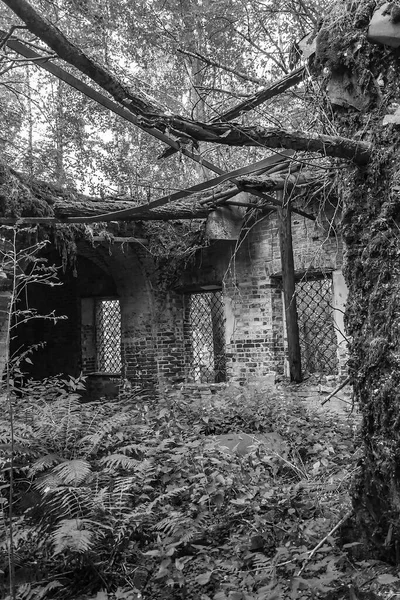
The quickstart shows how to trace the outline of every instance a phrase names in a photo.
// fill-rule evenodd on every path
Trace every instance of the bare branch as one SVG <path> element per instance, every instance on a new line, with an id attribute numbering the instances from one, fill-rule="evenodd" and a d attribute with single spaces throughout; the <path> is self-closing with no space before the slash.
<path id="1" fill-rule="evenodd" d="M 285 76 L 264 89 L 259 91 L 249 98 L 238 104 L 234 107 L 222 114 L 212 119 L 212 122 L 216 122 L 229 121 L 236 118 L 241 115 L 252 110 L 261 104 L 277 95 L 281 94 L 297 84 L 302 80 L 305 73 L 305 68 L 301 67 Z"/>
<path id="2" fill-rule="evenodd" d="M 190 57 L 202 60 L 206 64 L 220 69 L 230 73 L 243 80 L 260 85 L 265 85 L 265 80 L 259 78 L 253 77 L 239 71 L 203 55 L 199 53 L 186 50 L 182 48 L 177 48 L 177 51 Z"/>

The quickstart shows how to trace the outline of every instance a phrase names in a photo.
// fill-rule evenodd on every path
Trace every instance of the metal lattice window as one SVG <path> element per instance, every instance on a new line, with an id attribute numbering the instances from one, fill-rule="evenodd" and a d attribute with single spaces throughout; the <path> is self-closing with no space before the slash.
<path id="1" fill-rule="evenodd" d="M 121 356 L 121 324 L 120 305 L 118 300 L 96 300 L 96 352 L 97 370 L 101 372 L 112 373 L 120 373 L 122 365 Z"/>
<path id="2" fill-rule="evenodd" d="M 188 313 L 191 351 L 189 367 L 190 377 L 196 382 L 222 382 L 226 380 L 225 330 L 225 319 L 222 292 L 193 293 L 187 296 L 188 304 L 187 303 Z"/>
<path id="3" fill-rule="evenodd" d="M 334 374 L 338 373 L 337 340 L 334 327 L 332 304 L 332 279 L 322 275 L 311 279 L 305 277 L 296 283 L 296 297 L 302 364 L 303 372 L 313 373 Z"/>

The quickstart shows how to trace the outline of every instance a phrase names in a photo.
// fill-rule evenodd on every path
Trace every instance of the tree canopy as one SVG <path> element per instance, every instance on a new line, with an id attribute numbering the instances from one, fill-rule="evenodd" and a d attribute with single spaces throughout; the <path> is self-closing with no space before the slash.
<path id="1" fill-rule="evenodd" d="M 294 41 L 316 22 L 317 4 L 295 3 L 283 11 L 279 3 L 263 7 L 258 3 L 198 2 L 190 3 L 143 3 L 131 10 L 124 5 L 102 8 L 107 17 L 89 4 L 64 3 L 55 9 L 51 20 L 27 2 L 9 3 L 36 36 L 47 45 L 47 52 L 54 52 L 93 81 L 113 96 L 118 103 L 137 117 L 137 122 L 144 131 L 158 130 L 174 141 L 176 157 L 158 162 L 156 158 L 162 151 L 154 140 L 105 111 L 58 80 L 48 76 L 36 67 L 24 65 L 24 88 L 12 87 L 21 105 L 19 129 L 7 146 L 16 167 L 28 168 L 33 175 L 62 184 L 66 182 L 81 191 L 143 202 L 147 202 L 160 194 L 184 187 L 201 173 L 181 155 L 195 152 L 203 163 L 215 165 L 218 173 L 252 161 L 263 155 L 263 148 L 292 147 L 325 155 L 342 156 L 362 162 L 368 159 L 369 146 L 348 140 L 344 142 L 323 132 L 310 134 L 283 130 L 281 125 L 291 119 L 294 125 L 308 123 L 306 90 L 293 94 L 290 88 L 304 77 L 304 66 L 287 75 L 299 58 L 294 49 Z M 233 126 L 228 122 L 236 105 L 241 121 Z M 16 70 L 21 70 L 20 64 L 10 61 L 9 51 L 3 60 Z M 11 149 L 16 141 L 22 143 L 23 153 Z M 87 37 L 85 26 L 89 21 L 94 26 Z M 7 25 L 15 24 L 15 16 L 9 14 Z M 287 90 L 287 96 L 280 95 L 278 104 L 275 93 Z M 245 99 L 237 102 L 238 88 Z M 23 30 L 17 30 L 19 38 L 27 37 Z M 250 111 L 261 99 L 264 104 Z"/>

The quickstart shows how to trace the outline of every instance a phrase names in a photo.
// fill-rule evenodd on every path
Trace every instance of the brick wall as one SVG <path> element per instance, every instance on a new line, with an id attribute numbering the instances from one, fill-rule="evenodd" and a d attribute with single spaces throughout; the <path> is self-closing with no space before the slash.
<path id="1" fill-rule="evenodd" d="M 112 254 L 107 258 L 109 271 L 113 277 L 120 302 L 121 312 L 122 346 L 123 374 L 133 385 L 155 390 L 169 383 L 180 379 L 184 370 L 184 346 L 182 296 L 168 289 L 159 279 L 159 274 L 149 254 L 137 246 L 120 248 L 114 245 Z"/>
<path id="2" fill-rule="evenodd" d="M 24 345 L 44 340 L 48 343 L 34 360 L 33 374 L 40 377 L 60 373 L 77 376 L 81 370 L 90 375 L 92 393 L 113 395 L 119 385 L 115 377 L 106 378 L 94 373 L 96 367 L 93 298 L 114 297 L 119 299 L 121 311 L 122 378 L 127 378 L 133 385 L 155 390 L 188 381 L 188 357 L 191 351 L 184 293 L 209 286 L 221 286 L 224 293 L 227 367 L 227 381 L 242 383 L 271 379 L 271 373 L 283 374 L 285 370 L 285 343 L 282 296 L 277 276 L 281 271 L 278 231 L 275 215 L 270 215 L 252 227 L 241 243 L 219 241 L 211 245 L 199 254 L 197 263 L 185 272 L 177 289 L 170 289 L 163 283 L 150 255 L 138 245 L 113 245 L 112 251 L 102 246 L 94 248 L 82 244 L 75 274 L 72 268 L 62 275 L 63 287 L 31 290 L 28 301 L 41 312 L 53 310 L 68 317 L 68 321 L 42 324 L 37 322 L 20 331 L 18 342 Z M 344 306 L 346 291 L 341 277 L 342 251 L 340 240 L 312 222 L 294 214 L 292 223 L 295 264 L 296 271 L 327 270 L 334 272 L 335 301 L 341 310 Z M 344 367 L 346 359 L 345 343 L 342 335 L 340 349 L 340 366 Z M 334 321 L 338 328 L 343 326 L 339 311 Z"/>
<path id="3" fill-rule="evenodd" d="M 245 238 L 236 244 L 218 243 L 203 252 L 193 274 L 185 273 L 184 281 L 186 287 L 203 285 L 213 281 L 223 286 L 226 320 L 227 380 L 240 383 L 268 379 L 271 373 L 287 375 L 284 312 L 280 281 L 278 276 L 281 272 L 280 247 L 276 214 L 271 214 L 251 228 Z M 334 229 L 319 226 L 313 222 L 293 214 L 292 220 L 295 272 L 316 271 L 334 272 L 333 282 L 336 286 L 341 276 L 342 254 L 342 244 L 340 238 L 334 234 Z M 343 310 L 347 291 L 341 279 L 340 294 L 336 293 L 336 303 L 338 310 L 335 314 L 335 326 L 343 331 Z M 344 371 L 347 354 L 343 335 L 338 334 L 340 369 Z"/>
<path id="4" fill-rule="evenodd" d="M 26 297 L 28 305 L 42 315 L 52 311 L 68 318 L 55 324 L 52 320 L 35 320 L 18 328 L 18 337 L 13 341 L 12 351 L 19 347 L 24 350 L 33 344 L 46 343 L 32 355 L 33 365 L 27 365 L 27 375 L 40 378 L 58 374 L 76 376 L 83 372 L 87 377 L 87 387 L 91 396 L 113 396 L 118 392 L 119 379 L 126 378 L 132 385 L 152 390 L 164 385 L 182 380 L 184 369 L 183 296 L 158 284 L 155 267 L 150 259 L 133 248 L 114 245 L 112 252 L 105 248 L 80 247 L 80 254 L 74 269 L 70 268 L 60 274 L 61 286 L 50 288 L 43 286 L 30 286 Z M 114 298 L 119 300 L 121 313 L 121 351 L 123 367 L 120 378 L 115 375 L 106 376 L 96 372 L 95 299 Z M 60 263 L 60 257 L 55 253 L 48 257 L 50 263 Z"/>
<path id="5" fill-rule="evenodd" d="M 281 266 L 277 220 L 275 215 L 271 215 L 253 228 L 239 250 L 232 259 L 230 267 L 225 277 L 225 293 L 231 300 L 234 319 L 234 328 L 227 340 L 227 349 L 231 379 L 240 382 L 262 379 L 272 372 L 282 374 L 285 370 L 285 351 L 284 312 L 279 278 L 272 277 L 281 273 Z M 340 271 L 342 260 L 342 245 L 340 239 L 335 236 L 330 237 L 325 229 L 304 218 L 293 215 L 292 220 L 295 272 L 314 271 Z M 342 347 L 341 365 L 344 365 L 346 354 Z"/>

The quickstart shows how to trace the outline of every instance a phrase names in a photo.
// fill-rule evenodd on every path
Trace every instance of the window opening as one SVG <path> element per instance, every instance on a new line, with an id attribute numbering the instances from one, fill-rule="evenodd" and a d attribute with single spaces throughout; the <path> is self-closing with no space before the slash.
<path id="1" fill-rule="evenodd" d="M 111 373 L 120 373 L 122 368 L 121 351 L 121 322 L 120 305 L 119 300 L 96 300 L 96 370 L 100 372 Z"/>
<path id="2" fill-rule="evenodd" d="M 196 382 L 207 383 L 226 381 L 225 327 L 225 319 L 223 299 L 221 291 L 193 293 L 187 296 L 187 304 L 189 325 L 190 353 L 189 371 L 191 379 Z"/>
<path id="3" fill-rule="evenodd" d="M 327 375 L 338 374 L 337 338 L 334 327 L 332 303 L 332 278 L 321 273 L 314 275 L 310 278 L 306 275 L 296 282 L 296 297 L 299 333 L 303 372 L 314 373 L 318 372 Z"/>

